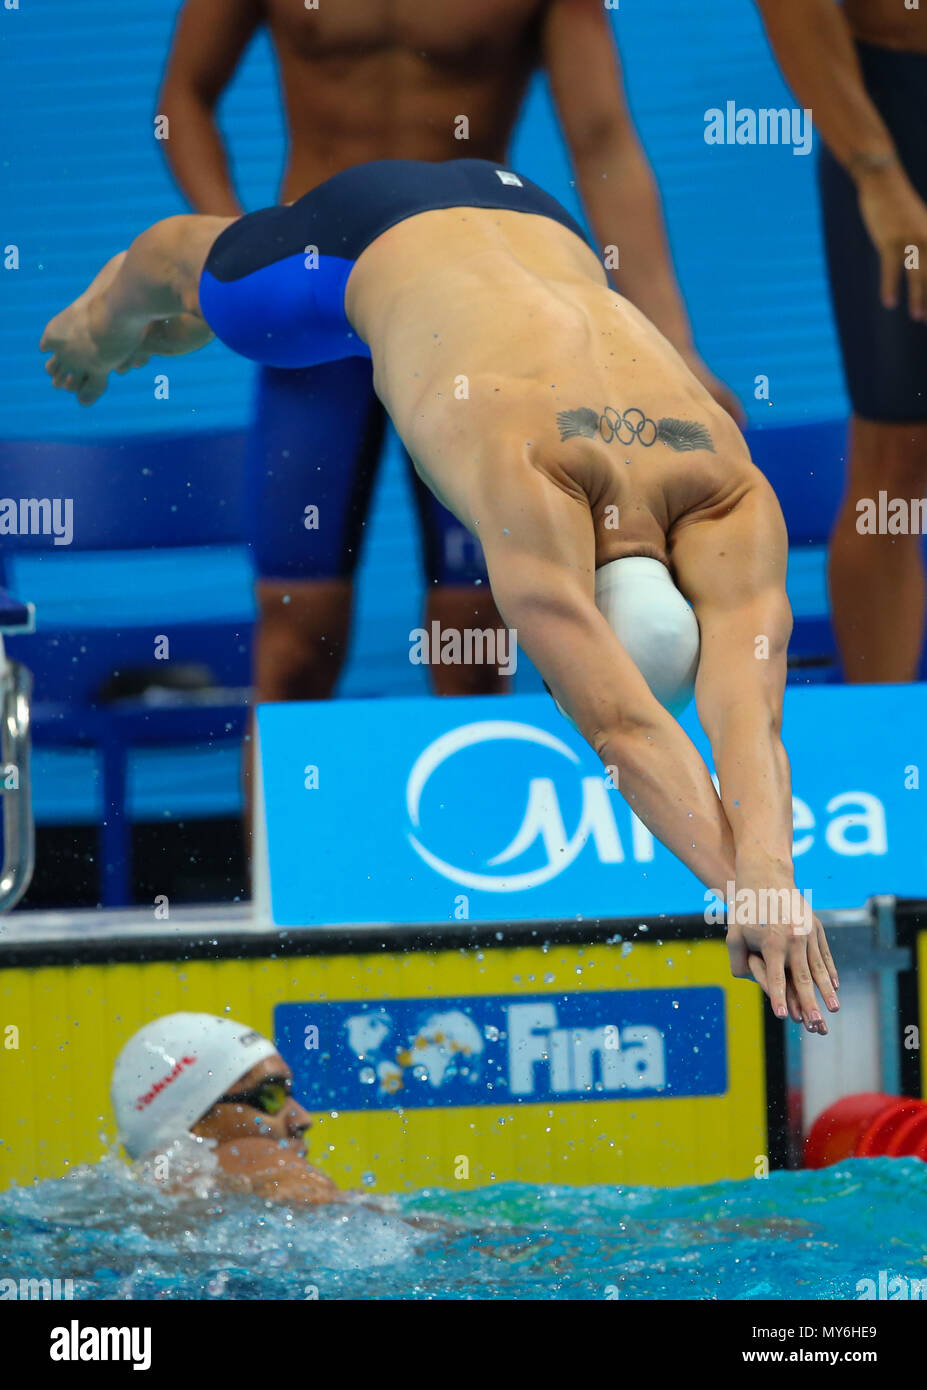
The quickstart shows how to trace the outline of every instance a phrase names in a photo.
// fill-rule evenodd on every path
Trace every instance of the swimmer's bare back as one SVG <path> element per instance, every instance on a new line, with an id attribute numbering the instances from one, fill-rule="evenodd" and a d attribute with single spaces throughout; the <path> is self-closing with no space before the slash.
<path id="1" fill-rule="evenodd" d="M 348 317 L 372 351 L 376 389 L 426 483 L 482 541 L 486 541 L 478 497 L 497 488 L 500 470 L 526 463 L 591 513 L 595 539 L 594 568 L 625 555 L 645 554 L 668 562 L 673 528 L 686 515 L 722 501 L 754 476 L 742 435 L 659 332 L 625 299 L 609 288 L 599 259 L 569 229 L 546 217 L 477 208 L 430 210 L 383 233 L 364 251 L 349 278 L 345 301 Z M 660 421 L 677 423 L 657 432 Z"/>

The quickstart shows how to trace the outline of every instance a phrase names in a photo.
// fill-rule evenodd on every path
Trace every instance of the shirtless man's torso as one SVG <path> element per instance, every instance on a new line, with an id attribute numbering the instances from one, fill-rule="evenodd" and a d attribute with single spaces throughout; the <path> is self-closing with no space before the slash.
<path id="1" fill-rule="evenodd" d="M 226 0 L 224 24 L 217 27 L 212 0 L 188 0 L 181 12 L 159 106 L 182 126 L 168 155 L 177 178 L 201 212 L 236 212 L 231 186 L 207 188 L 206 177 L 211 165 L 198 137 L 191 140 L 187 95 L 193 89 L 210 104 L 226 84 L 257 30 L 266 28 L 275 52 L 286 115 L 288 147 L 279 200 L 292 201 L 339 170 L 378 158 L 447 159 L 461 155 L 502 160 L 531 75 L 543 60 L 542 21 L 551 8 L 549 0 L 472 0 L 466 6 L 442 0 L 424 6 L 416 0 L 371 4 L 369 0 L 343 0 L 311 9 L 291 0 Z"/>

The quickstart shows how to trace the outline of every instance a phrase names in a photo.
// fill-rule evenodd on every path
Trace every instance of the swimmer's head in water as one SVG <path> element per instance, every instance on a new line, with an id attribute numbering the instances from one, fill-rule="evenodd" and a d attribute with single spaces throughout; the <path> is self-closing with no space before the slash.
<path id="1" fill-rule="evenodd" d="M 159 1018 L 138 1031 L 124 1046 L 115 1063 L 111 1086 L 111 1096 L 121 1140 L 133 1159 L 151 1153 L 187 1132 L 247 1073 L 259 1063 L 277 1054 L 273 1043 L 249 1027 L 226 1018 L 200 1013 L 176 1013 Z"/>
<path id="2" fill-rule="evenodd" d="M 680 715 L 692 699 L 699 658 L 700 634 L 694 611 L 674 583 L 666 566 L 653 558 L 634 556 L 612 561 L 596 570 L 595 593 L 597 606 L 644 677 L 656 699 L 674 716 Z"/>

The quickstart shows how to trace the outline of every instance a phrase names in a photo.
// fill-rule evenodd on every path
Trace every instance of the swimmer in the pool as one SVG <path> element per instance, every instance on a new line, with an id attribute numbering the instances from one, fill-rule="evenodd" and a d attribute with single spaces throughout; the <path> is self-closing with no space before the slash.
<path id="1" fill-rule="evenodd" d="M 640 819 L 713 893 L 761 904 L 794 894 L 790 771 L 780 732 L 791 616 L 785 589 L 787 535 L 776 496 L 750 459 L 741 432 L 644 316 L 607 285 L 605 271 L 570 215 L 548 194 L 510 169 L 476 159 L 442 164 L 384 160 L 343 171 L 296 202 L 234 219 L 189 215 L 158 222 L 106 265 L 86 292 L 48 325 L 41 341 L 52 382 L 90 405 L 104 392 L 110 374 L 143 364 L 151 353 L 193 351 L 215 335 L 242 355 L 274 365 L 295 366 L 370 354 L 376 389 L 425 484 L 483 544 L 493 595 L 506 622 Z M 827 1032 L 814 989 L 835 1012 L 837 978 L 823 930 L 805 903 L 799 921 L 728 923 L 732 973 L 758 980 L 778 1017 L 800 1018 L 811 1032 Z M 701 723 L 710 740 L 721 789 L 674 716 L 694 691 Z"/>
<path id="2" fill-rule="evenodd" d="M 271 1041 L 252 1029 L 229 1018 L 201 1013 L 180 1012 L 153 1020 L 133 1035 L 121 1050 L 112 1073 L 111 1096 L 120 1137 L 131 1158 L 142 1159 L 165 1149 L 186 1133 L 208 1142 L 216 1161 L 215 1180 L 219 1186 L 276 1201 L 320 1205 L 340 1200 L 342 1194 L 330 1177 L 306 1162 L 308 1133 L 312 1118 L 292 1095 L 292 1072 Z"/>

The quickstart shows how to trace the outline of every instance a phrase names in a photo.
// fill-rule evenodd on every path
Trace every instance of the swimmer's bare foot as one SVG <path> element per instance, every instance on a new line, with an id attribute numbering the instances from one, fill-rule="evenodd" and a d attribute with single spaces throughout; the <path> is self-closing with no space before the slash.
<path id="1" fill-rule="evenodd" d="M 77 301 L 60 314 L 53 318 L 46 327 L 40 343 L 40 350 L 53 353 L 44 366 L 55 388 L 73 392 L 81 404 L 90 405 L 101 396 L 106 386 L 108 369 L 103 367 L 88 321 L 88 306 Z"/>
<path id="2" fill-rule="evenodd" d="M 122 252 L 107 263 L 84 293 L 63 311 L 50 320 L 40 340 L 40 350 L 53 353 L 45 365 L 56 389 L 64 389 L 75 394 L 80 404 L 91 405 L 105 392 L 109 372 L 127 361 L 132 365 L 142 337 L 136 325 L 113 324 L 106 310 L 105 293 L 117 274 L 126 255 Z"/>

